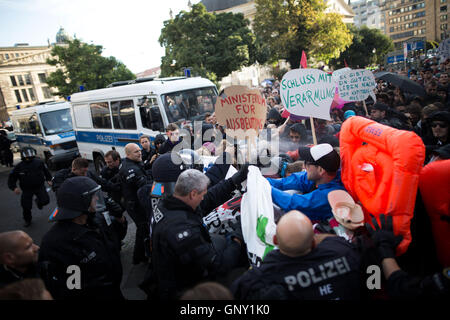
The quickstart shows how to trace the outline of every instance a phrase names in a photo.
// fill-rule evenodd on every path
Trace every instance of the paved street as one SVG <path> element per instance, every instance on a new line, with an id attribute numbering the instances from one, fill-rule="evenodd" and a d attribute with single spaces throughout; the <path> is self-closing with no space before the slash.
<path id="1" fill-rule="evenodd" d="M 15 195 L 7 186 L 8 175 L 12 168 L 0 167 L 0 232 L 15 230 L 22 230 L 28 233 L 33 239 L 35 243 L 39 245 L 44 234 L 51 228 L 52 224 L 48 222 L 48 218 L 56 206 L 56 197 L 52 190 L 49 192 L 50 198 L 50 204 L 45 207 L 41 210 L 37 209 L 34 202 L 32 211 L 33 219 L 32 225 L 26 229 L 23 225 L 22 212 L 20 204 L 20 195 Z M 121 252 L 123 269 L 122 291 L 127 299 L 138 300 L 145 299 L 146 295 L 137 286 L 144 276 L 146 269 L 146 265 L 142 264 L 135 266 L 131 264 L 135 230 L 135 225 L 129 216 L 126 215 L 128 222 L 128 230 L 124 245 Z M 14 164 L 17 164 L 20 160 L 20 155 L 15 153 Z"/>

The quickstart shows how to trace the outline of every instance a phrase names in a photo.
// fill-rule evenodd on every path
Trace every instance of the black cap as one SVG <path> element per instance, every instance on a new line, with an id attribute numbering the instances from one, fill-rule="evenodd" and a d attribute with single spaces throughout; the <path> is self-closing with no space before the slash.
<path id="1" fill-rule="evenodd" d="M 331 145 L 327 143 L 322 143 L 324 144 L 319 144 L 312 147 L 301 147 L 298 149 L 299 151 L 300 160 L 304 160 L 306 164 L 313 164 L 322 167 L 325 171 L 330 172 L 336 172 L 340 167 L 340 158 L 339 154 L 335 151 Z"/>
<path id="2" fill-rule="evenodd" d="M 165 136 L 161 134 L 159 134 L 155 136 L 154 143 L 155 145 L 159 143 L 164 143 L 166 140 Z"/>
<path id="3" fill-rule="evenodd" d="M 85 176 L 75 176 L 65 180 L 57 191 L 57 209 L 52 214 L 49 219 L 50 221 L 69 220 L 73 219 L 87 212 L 91 203 L 92 195 L 102 187 L 92 180 L 92 179 Z"/>
<path id="4" fill-rule="evenodd" d="M 434 121 L 443 121 L 447 123 L 448 124 L 450 124 L 450 112 L 446 111 L 435 111 L 437 112 L 433 112 L 427 119 L 427 121 L 431 122 Z"/>

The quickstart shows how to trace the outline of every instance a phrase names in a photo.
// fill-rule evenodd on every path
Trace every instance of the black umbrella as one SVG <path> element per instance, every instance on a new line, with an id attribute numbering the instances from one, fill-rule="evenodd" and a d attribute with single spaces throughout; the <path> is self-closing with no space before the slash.
<path id="1" fill-rule="evenodd" d="M 390 72 L 382 71 L 374 74 L 376 79 L 380 79 L 390 83 L 398 87 L 403 91 L 409 92 L 424 97 L 426 93 L 423 87 L 419 84 L 409 79 L 408 77 Z"/>

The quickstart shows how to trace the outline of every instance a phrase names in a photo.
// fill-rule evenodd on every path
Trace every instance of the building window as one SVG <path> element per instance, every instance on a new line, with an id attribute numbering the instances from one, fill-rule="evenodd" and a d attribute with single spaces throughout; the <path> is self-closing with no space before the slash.
<path id="1" fill-rule="evenodd" d="M 18 103 L 21 103 L 22 101 L 20 94 L 20 91 L 18 90 L 14 90 L 16 97 Z"/>
<path id="2" fill-rule="evenodd" d="M 45 99 L 51 99 L 53 96 L 51 91 L 49 87 L 42 87 L 42 89 L 44 96 Z"/>
<path id="3" fill-rule="evenodd" d="M 446 15 L 441 15 L 440 17 L 440 21 L 446 21 L 447 19 L 447 15 L 445 14 Z"/>
<path id="4" fill-rule="evenodd" d="M 447 30 L 447 24 L 441 24 L 440 29 L 443 30 Z"/>
<path id="5" fill-rule="evenodd" d="M 448 1 L 446 0 L 440 0 L 440 3 L 446 3 Z"/>
<path id="6" fill-rule="evenodd" d="M 24 85 L 24 81 L 22 75 L 18 75 L 17 78 L 20 86 L 23 86 Z"/>
<path id="7" fill-rule="evenodd" d="M 29 100 L 26 89 L 21 89 L 23 98 L 24 98 L 25 102 L 29 102 Z"/>
<path id="8" fill-rule="evenodd" d="M 443 12 L 447 12 L 447 6 L 445 5 L 446 6 L 441 6 L 440 9 L 441 14 Z"/>
<path id="9" fill-rule="evenodd" d="M 35 97 L 34 92 L 32 88 L 29 88 L 28 90 L 30 98 L 31 101 L 35 101 L 36 100 Z"/>
<path id="10" fill-rule="evenodd" d="M 12 85 L 13 86 L 17 86 L 17 82 L 16 81 L 15 76 L 10 76 L 11 81 Z"/>
<path id="11" fill-rule="evenodd" d="M 39 73 L 38 75 L 40 83 L 46 83 L 46 74 L 44 73 Z"/>
<path id="12" fill-rule="evenodd" d="M 30 74 L 25 74 L 24 76 L 25 78 L 25 82 L 27 85 L 31 85 L 31 83 L 32 85 L 31 78 Z"/>
<path id="13" fill-rule="evenodd" d="M 9 58 L 9 54 L 7 53 L 5 53 L 5 59 L 8 60 Z"/>

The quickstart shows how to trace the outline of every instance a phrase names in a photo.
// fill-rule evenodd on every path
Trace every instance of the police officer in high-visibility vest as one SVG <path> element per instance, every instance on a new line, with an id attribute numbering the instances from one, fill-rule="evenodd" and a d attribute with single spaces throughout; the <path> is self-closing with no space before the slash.
<path id="1" fill-rule="evenodd" d="M 41 209 L 51 201 L 45 187 L 44 182 L 47 181 L 48 185 L 52 185 L 52 177 L 47 167 L 43 161 L 36 158 L 36 151 L 30 147 L 26 147 L 21 150 L 21 156 L 22 160 L 11 172 L 8 179 L 8 187 L 18 195 L 20 194 L 22 188 L 21 205 L 23 209 L 23 218 L 25 221 L 25 227 L 30 226 L 32 219 L 32 212 L 31 214 L 33 196 L 36 196 L 36 204 L 39 209 Z M 19 180 L 20 189 L 16 185 L 17 180 Z"/>
<path id="2" fill-rule="evenodd" d="M 361 292 L 360 269 L 360 257 L 353 245 L 341 237 L 328 234 L 315 235 L 310 219 L 300 212 L 293 210 L 282 216 L 277 225 L 275 243 L 280 250 L 274 250 L 266 255 L 260 267 L 251 269 L 233 283 L 232 291 L 236 299 L 247 300 L 347 300 L 359 299 Z"/>

